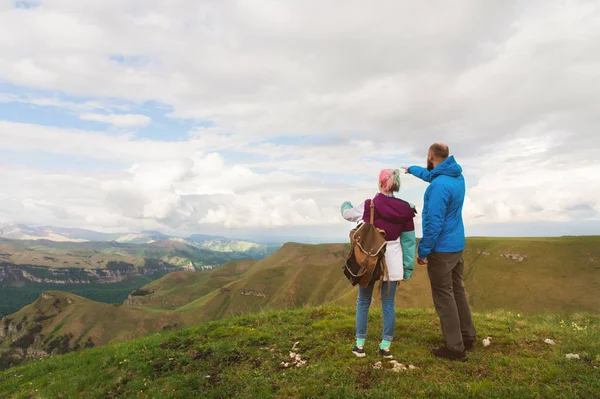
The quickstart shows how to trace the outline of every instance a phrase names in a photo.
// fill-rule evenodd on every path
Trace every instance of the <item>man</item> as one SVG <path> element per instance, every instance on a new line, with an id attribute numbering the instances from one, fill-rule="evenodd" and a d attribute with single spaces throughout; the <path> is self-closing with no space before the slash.
<path id="1" fill-rule="evenodd" d="M 463 284 L 464 261 L 462 255 L 465 245 L 465 238 L 462 211 L 466 189 L 461 167 L 449 153 L 448 146 L 442 143 L 435 143 L 429 147 L 426 169 L 418 166 L 404 167 L 405 171 L 429 183 L 424 196 L 424 207 L 422 215 L 423 227 L 423 236 L 419 244 L 417 262 L 422 265 L 426 264 L 431 285 L 433 302 L 440 320 L 442 332 L 446 343 L 443 347 L 431 351 L 435 356 L 452 360 L 467 361 L 465 351 L 472 349 L 476 334 Z"/>

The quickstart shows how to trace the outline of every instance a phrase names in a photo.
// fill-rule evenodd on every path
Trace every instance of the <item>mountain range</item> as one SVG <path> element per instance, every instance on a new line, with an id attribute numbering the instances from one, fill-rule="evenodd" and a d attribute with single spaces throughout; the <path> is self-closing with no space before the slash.
<path id="1" fill-rule="evenodd" d="M 157 231 L 150 230 L 146 231 L 125 233 L 107 233 L 84 229 L 49 226 L 39 226 L 35 227 L 22 224 L 15 224 L 5 223 L 0 225 L 0 238 L 19 240 L 45 240 L 57 242 L 112 242 L 138 244 L 148 244 L 159 241 L 170 240 L 188 243 L 201 248 L 223 252 L 243 252 L 252 250 L 259 251 L 267 247 L 280 246 L 272 243 L 260 243 L 249 240 L 233 239 L 219 236 L 200 234 L 194 234 L 187 237 L 170 236 Z"/>

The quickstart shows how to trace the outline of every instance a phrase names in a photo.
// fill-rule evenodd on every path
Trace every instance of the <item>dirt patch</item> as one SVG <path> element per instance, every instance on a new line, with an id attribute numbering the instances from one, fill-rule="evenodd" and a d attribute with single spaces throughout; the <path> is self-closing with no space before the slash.
<path id="1" fill-rule="evenodd" d="M 210 371 L 209 372 L 204 378 L 208 381 L 209 385 L 213 386 L 217 385 L 221 382 L 220 371 L 216 369 Z"/>
<path id="2" fill-rule="evenodd" d="M 192 360 L 204 360 L 209 359 L 214 357 L 214 352 L 210 351 L 196 351 L 190 356 Z"/>
<path id="3" fill-rule="evenodd" d="M 358 389 L 362 390 L 366 390 L 370 389 L 373 383 L 374 383 L 372 370 L 373 369 L 369 368 L 365 370 L 359 370 L 356 375 L 355 380 L 355 384 L 357 388 Z"/>
<path id="4" fill-rule="evenodd" d="M 189 348 L 196 342 L 190 338 L 179 338 L 171 338 L 161 344 L 160 343 L 160 348 L 170 350 L 185 350 Z"/>
<path id="5" fill-rule="evenodd" d="M 486 366 L 482 365 L 478 365 L 473 369 L 467 371 L 468 374 L 474 377 L 485 378 L 489 378 L 493 377 L 493 372 Z"/>
<path id="6" fill-rule="evenodd" d="M 235 365 L 239 364 L 245 360 L 251 359 L 250 358 L 250 357 L 240 352 L 235 352 L 225 357 L 221 360 L 223 364 L 231 365 Z"/>
<path id="7" fill-rule="evenodd" d="M 152 364 L 152 367 L 157 376 L 160 376 L 164 374 L 170 373 L 174 371 L 178 368 L 178 364 L 172 360 L 171 360 L 165 359 L 167 360 L 161 360 L 157 361 Z"/>

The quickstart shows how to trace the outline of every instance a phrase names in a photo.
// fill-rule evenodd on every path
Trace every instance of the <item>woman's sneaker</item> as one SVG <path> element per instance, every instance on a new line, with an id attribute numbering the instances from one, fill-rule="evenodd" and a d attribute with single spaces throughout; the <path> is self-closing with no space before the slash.
<path id="1" fill-rule="evenodd" d="M 352 349 L 352 353 L 357 357 L 361 358 L 366 356 L 364 349 L 364 347 L 359 347 L 356 345 L 354 345 Z"/>
<path id="2" fill-rule="evenodd" d="M 385 358 L 390 359 L 394 358 L 393 357 L 393 356 L 390 349 L 389 348 L 383 349 L 380 348 L 379 350 L 379 354 Z"/>

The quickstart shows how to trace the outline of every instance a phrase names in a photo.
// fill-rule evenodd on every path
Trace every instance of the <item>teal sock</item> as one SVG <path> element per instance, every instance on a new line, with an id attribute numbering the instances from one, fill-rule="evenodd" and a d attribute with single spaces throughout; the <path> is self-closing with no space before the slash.
<path id="1" fill-rule="evenodd" d="M 364 346 L 365 340 L 365 338 L 357 338 L 356 340 L 356 344 L 359 348 L 360 347 Z"/>
<path id="2" fill-rule="evenodd" d="M 384 350 L 389 348 L 391 344 L 391 341 L 383 340 L 382 341 L 380 345 L 380 349 Z"/>

